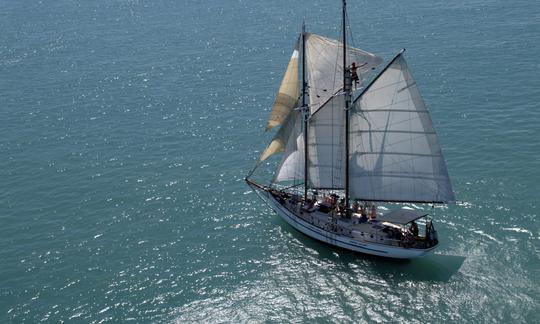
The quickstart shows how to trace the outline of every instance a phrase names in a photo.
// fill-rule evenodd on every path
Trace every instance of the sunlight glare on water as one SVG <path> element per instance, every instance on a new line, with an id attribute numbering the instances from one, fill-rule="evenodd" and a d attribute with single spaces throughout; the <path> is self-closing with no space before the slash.
<path id="1" fill-rule="evenodd" d="M 0 191 L 0 322 L 72 321 L 201 322 L 285 321 L 376 322 L 470 322 L 539 323 L 539 241 L 538 208 L 540 145 L 539 77 L 540 6 L 537 2 L 488 0 L 462 1 L 348 1 L 353 44 L 388 59 L 405 46 L 407 59 L 434 120 L 459 204 L 432 210 L 442 243 L 434 255 L 410 261 L 389 260 L 362 255 L 324 245 L 298 233 L 270 211 L 242 181 L 271 136 L 263 132 L 272 102 L 304 17 L 309 31 L 339 38 L 339 1 L 244 1 L 240 0 L 180 1 L 43 1 L 25 2 L 9 0 L 0 3 L 0 177 L 2 184 Z"/>

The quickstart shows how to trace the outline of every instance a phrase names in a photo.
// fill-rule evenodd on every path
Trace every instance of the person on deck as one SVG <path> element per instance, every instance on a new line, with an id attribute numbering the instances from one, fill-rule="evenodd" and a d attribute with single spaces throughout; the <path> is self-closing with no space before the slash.
<path id="1" fill-rule="evenodd" d="M 313 199 L 309 199 L 305 205 L 303 209 L 309 213 L 313 212 L 314 211 L 314 207 L 317 201 L 314 197 Z"/>
<path id="2" fill-rule="evenodd" d="M 419 230 L 417 225 L 415 221 L 412 221 L 411 225 L 409 229 L 412 235 L 414 236 L 418 236 L 418 234 Z"/>
<path id="3" fill-rule="evenodd" d="M 377 209 L 375 205 L 372 205 L 370 209 L 369 216 L 369 220 L 374 221 L 372 220 L 376 220 L 377 214 Z"/>
<path id="4" fill-rule="evenodd" d="M 352 207 L 352 212 L 354 213 L 358 213 L 359 209 L 359 204 L 357 200 L 354 200 Z"/>
<path id="5" fill-rule="evenodd" d="M 367 215 L 363 212 L 362 211 L 361 216 L 358 221 L 361 225 L 361 223 L 365 223 L 369 220 L 368 219 Z"/>

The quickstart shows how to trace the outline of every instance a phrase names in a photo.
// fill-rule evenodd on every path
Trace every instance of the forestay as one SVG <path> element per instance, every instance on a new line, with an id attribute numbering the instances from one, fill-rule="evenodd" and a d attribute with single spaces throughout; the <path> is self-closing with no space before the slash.
<path id="1" fill-rule="evenodd" d="M 351 182 L 350 188 L 352 198 L 363 200 L 407 202 L 447 202 L 455 200 L 446 166 L 430 116 L 401 52 L 373 81 L 353 105 L 350 130 L 351 140 L 350 172 Z"/>

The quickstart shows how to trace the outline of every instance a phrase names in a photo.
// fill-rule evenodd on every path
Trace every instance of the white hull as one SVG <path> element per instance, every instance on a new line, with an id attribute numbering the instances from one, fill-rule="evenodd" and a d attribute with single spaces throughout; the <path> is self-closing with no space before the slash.
<path id="1" fill-rule="evenodd" d="M 263 191 L 271 208 L 282 218 L 289 224 L 297 230 L 313 238 L 326 243 L 353 251 L 374 255 L 392 258 L 409 259 L 420 257 L 432 251 L 436 246 L 426 249 L 419 249 L 402 247 L 379 244 L 373 242 L 369 242 L 347 236 L 334 233 L 313 225 L 305 221 L 301 218 L 297 216 L 278 202 L 269 192 Z"/>

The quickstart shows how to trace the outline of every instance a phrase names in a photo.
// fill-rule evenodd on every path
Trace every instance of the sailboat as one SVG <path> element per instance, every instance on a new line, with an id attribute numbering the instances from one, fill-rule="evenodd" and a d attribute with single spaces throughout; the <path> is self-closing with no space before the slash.
<path id="1" fill-rule="evenodd" d="M 439 243 L 432 217 L 419 205 L 432 206 L 453 203 L 455 199 L 446 165 L 430 115 L 404 57 L 404 49 L 399 52 L 381 69 L 383 60 L 376 55 L 347 45 L 347 4 L 342 0 L 342 39 L 338 40 L 307 32 L 303 25 L 277 94 L 266 130 L 280 127 L 245 179 L 247 183 L 276 213 L 297 230 L 317 240 L 352 251 L 392 258 L 416 258 L 433 251 Z M 272 156 L 281 154 L 281 159 L 270 183 L 264 184 L 254 179 L 254 172 Z"/>

